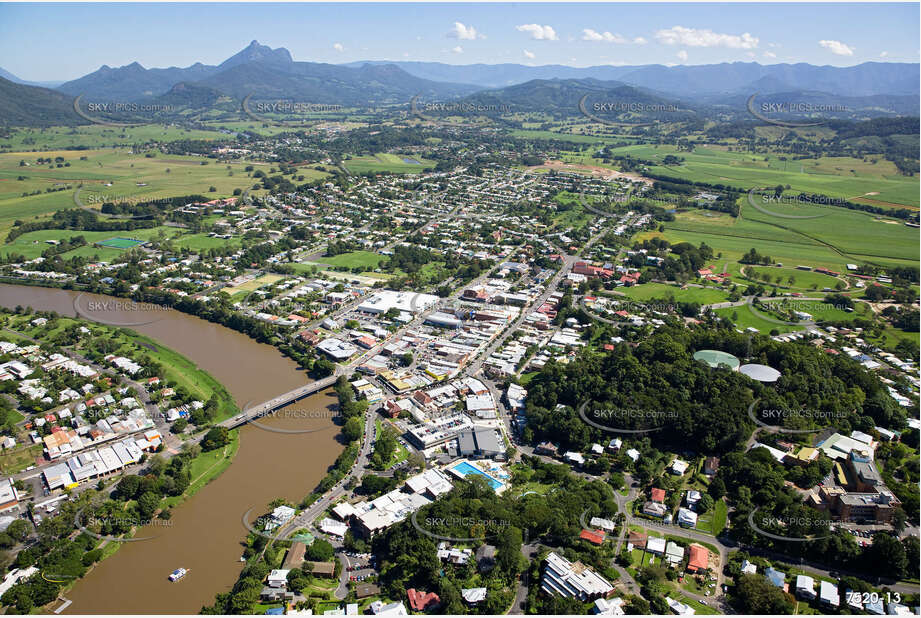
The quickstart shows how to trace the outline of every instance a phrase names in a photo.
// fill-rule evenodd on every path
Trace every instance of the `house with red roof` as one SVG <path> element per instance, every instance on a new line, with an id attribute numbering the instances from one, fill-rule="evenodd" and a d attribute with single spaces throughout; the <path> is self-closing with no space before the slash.
<path id="1" fill-rule="evenodd" d="M 588 277 L 599 277 L 603 279 L 609 279 L 613 274 L 612 270 L 593 265 L 587 262 L 579 261 L 574 264 L 572 270 L 573 273 L 584 275 Z"/>
<path id="2" fill-rule="evenodd" d="M 440 598 L 436 593 L 432 592 L 427 593 L 422 591 L 418 591 L 413 588 L 407 590 L 408 600 L 412 610 L 422 612 L 437 608 L 441 603 Z"/>
<path id="3" fill-rule="evenodd" d="M 705 571 L 709 566 L 709 551 L 701 545 L 697 544 L 691 544 L 689 547 L 689 559 L 687 569 L 690 572 L 694 572 Z"/>
<path id="4" fill-rule="evenodd" d="M 664 503 L 666 495 L 666 490 L 658 488 L 653 488 L 651 491 L 651 500 L 660 503 Z"/>
<path id="5" fill-rule="evenodd" d="M 605 532 L 602 530 L 595 530 L 583 529 L 580 534 L 580 538 L 588 541 L 598 546 L 602 545 L 605 539 Z"/>

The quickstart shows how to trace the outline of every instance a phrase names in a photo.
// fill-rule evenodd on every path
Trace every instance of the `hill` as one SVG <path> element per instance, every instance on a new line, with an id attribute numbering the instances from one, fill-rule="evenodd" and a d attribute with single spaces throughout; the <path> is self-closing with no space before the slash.
<path id="1" fill-rule="evenodd" d="M 46 88 L 18 84 L 0 77 L 0 118 L 5 125 L 19 125 L 42 126 L 64 125 L 69 126 L 88 123 L 73 111 L 73 98 L 65 94 Z"/>

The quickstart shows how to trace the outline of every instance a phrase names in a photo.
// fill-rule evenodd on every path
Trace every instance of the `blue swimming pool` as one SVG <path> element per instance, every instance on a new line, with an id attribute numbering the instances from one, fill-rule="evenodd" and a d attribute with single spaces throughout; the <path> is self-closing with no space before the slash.
<path id="1" fill-rule="evenodd" d="M 486 478 L 493 489 L 498 490 L 504 484 L 467 462 L 463 462 L 451 468 L 464 476 L 471 474 L 478 474 Z"/>

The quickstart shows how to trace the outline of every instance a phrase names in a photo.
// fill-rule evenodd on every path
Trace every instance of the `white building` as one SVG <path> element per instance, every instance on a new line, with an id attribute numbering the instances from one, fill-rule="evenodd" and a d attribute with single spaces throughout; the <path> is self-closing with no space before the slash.
<path id="1" fill-rule="evenodd" d="M 542 590 L 547 593 L 586 601 L 608 596 L 614 589 L 613 585 L 589 567 L 579 562 L 573 563 L 552 551 L 546 558 L 542 584 Z"/>

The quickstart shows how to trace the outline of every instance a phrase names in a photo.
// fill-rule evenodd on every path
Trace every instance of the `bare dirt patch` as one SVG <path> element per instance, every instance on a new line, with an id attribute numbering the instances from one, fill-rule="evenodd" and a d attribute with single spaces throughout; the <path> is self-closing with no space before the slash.
<path id="1" fill-rule="evenodd" d="M 598 166 L 594 166 L 582 164 L 567 163 L 562 161 L 554 160 L 547 160 L 541 165 L 533 167 L 545 167 L 551 169 L 580 172 L 578 171 L 587 172 L 594 176 L 597 176 L 605 179 L 622 178 L 651 185 L 653 181 L 638 174 L 627 173 Z"/>

